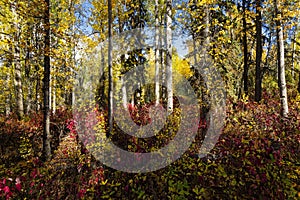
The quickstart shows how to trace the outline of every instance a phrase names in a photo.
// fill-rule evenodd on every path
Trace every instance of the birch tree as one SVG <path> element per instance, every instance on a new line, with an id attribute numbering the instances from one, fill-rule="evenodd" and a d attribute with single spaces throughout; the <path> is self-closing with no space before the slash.
<path id="1" fill-rule="evenodd" d="M 159 47 L 158 49 L 159 43 L 159 11 L 158 4 L 159 4 L 158 0 L 155 0 L 155 51 L 154 49 L 155 53 L 155 101 L 157 106 L 159 103 L 160 95 L 159 78 Z"/>
<path id="2" fill-rule="evenodd" d="M 19 19 L 16 12 L 17 7 L 16 8 L 17 4 L 18 3 L 12 4 L 12 11 L 14 18 L 13 26 L 14 28 L 13 45 L 14 43 L 13 53 L 14 63 L 15 71 L 14 69 L 15 75 L 15 80 L 14 80 L 16 91 L 16 92 L 17 114 L 19 119 L 22 119 L 24 115 L 24 110 L 22 81 L 22 67 L 20 61 L 20 24 L 18 23 Z"/>
<path id="3" fill-rule="evenodd" d="M 44 116 L 44 124 L 43 143 L 43 159 L 47 161 L 51 158 L 51 149 L 50 142 L 51 138 L 50 131 L 50 110 L 49 106 L 50 92 L 50 2 L 49 0 L 45 0 L 45 5 L 44 10 L 45 8 L 44 23 L 44 44 L 45 42 L 44 49 L 44 69 L 43 88 Z"/>
<path id="4" fill-rule="evenodd" d="M 172 30 L 171 32 L 172 24 L 172 0 L 167 0 L 166 3 L 166 25 L 167 29 L 166 38 L 166 46 L 167 50 L 166 55 L 166 76 L 167 96 L 167 103 L 168 111 L 170 114 L 173 110 L 173 86 L 172 81 L 173 83 L 172 76 Z"/>
<path id="5" fill-rule="evenodd" d="M 113 79 L 112 58 L 112 17 L 112 4 L 111 0 L 108 0 L 108 80 L 109 84 L 108 89 L 108 118 L 109 134 L 111 134 L 113 129 L 113 88 Z"/>
<path id="6" fill-rule="evenodd" d="M 288 108 L 287 91 L 285 75 L 285 69 L 284 44 L 283 29 L 281 21 L 281 13 L 279 9 L 280 5 L 280 0 L 276 0 L 274 1 L 275 7 L 275 13 L 277 17 L 276 20 L 276 29 L 277 49 L 277 55 L 278 75 L 278 83 L 280 96 L 281 110 L 281 114 L 284 118 L 288 116 Z"/>

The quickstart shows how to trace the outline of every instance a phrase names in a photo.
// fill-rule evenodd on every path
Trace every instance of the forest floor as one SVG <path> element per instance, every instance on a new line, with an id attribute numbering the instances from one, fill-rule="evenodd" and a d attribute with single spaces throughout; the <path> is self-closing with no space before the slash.
<path id="1" fill-rule="evenodd" d="M 300 199 L 300 105 L 299 96 L 289 101 L 290 114 L 288 118 L 282 118 L 279 113 L 280 103 L 274 98 L 266 98 L 259 104 L 249 100 L 236 102 L 233 109 L 232 102 L 228 102 L 225 126 L 214 149 L 206 157 L 198 158 L 193 153 L 197 145 L 195 141 L 188 151 L 172 164 L 162 169 L 152 172 L 135 174 L 118 171 L 101 164 L 83 147 L 82 142 L 78 141 L 71 112 L 66 110 L 59 110 L 51 118 L 51 129 L 53 136 L 52 147 L 54 148 L 52 159 L 47 162 L 41 162 L 42 113 L 33 114 L 20 122 L 14 115 L 0 117 L 0 157 L 0 198 L 5 199 L 157 199 Z"/>

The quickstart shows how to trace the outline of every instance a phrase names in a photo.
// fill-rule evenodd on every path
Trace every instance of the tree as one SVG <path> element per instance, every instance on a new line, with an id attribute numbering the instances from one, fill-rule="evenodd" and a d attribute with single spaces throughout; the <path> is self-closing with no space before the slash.
<path id="1" fill-rule="evenodd" d="M 256 0 L 256 42 L 256 64 L 255 83 L 255 101 L 258 102 L 261 100 L 262 86 L 261 66 L 262 54 L 262 25 L 261 2 L 260 0 Z"/>
<path id="2" fill-rule="evenodd" d="M 14 17 L 14 21 L 13 24 L 15 32 L 13 37 L 14 37 L 13 41 L 14 45 L 13 55 L 14 59 L 15 73 L 15 82 L 16 94 L 17 110 L 17 114 L 19 119 L 22 119 L 24 115 L 23 93 L 22 82 L 22 67 L 20 62 L 21 58 L 20 53 L 20 35 L 20 24 L 18 24 L 18 19 L 16 11 L 18 9 L 17 7 L 17 3 L 13 4 L 12 5 L 12 12 Z"/>
<path id="3" fill-rule="evenodd" d="M 278 83 L 280 95 L 281 110 L 281 114 L 283 117 L 287 117 L 289 112 L 288 110 L 287 91 L 286 84 L 285 75 L 284 46 L 283 29 L 281 21 L 281 13 L 279 10 L 280 4 L 280 0 L 276 0 L 274 1 L 275 7 L 275 13 L 277 17 L 276 22 L 276 29 L 277 49 L 277 55 L 278 75 Z"/>
<path id="4" fill-rule="evenodd" d="M 43 159 L 46 161 L 50 159 L 51 157 L 51 147 L 50 142 L 51 138 L 50 129 L 50 110 L 49 106 L 50 90 L 50 2 L 49 0 L 45 0 L 44 11 L 45 12 L 44 19 L 44 44 L 44 68 L 43 89 L 43 96 L 44 108 L 43 106 L 44 112 L 44 120 L 43 145 Z"/>
<path id="5" fill-rule="evenodd" d="M 158 49 L 159 43 L 159 12 L 158 7 L 159 3 L 158 0 L 155 0 L 155 51 L 154 49 L 155 53 L 155 96 L 156 100 L 155 101 L 157 106 L 159 104 L 160 94 L 159 77 L 159 47 Z"/>
<path id="6" fill-rule="evenodd" d="M 113 77 L 112 79 L 113 74 L 112 63 L 112 4 L 111 0 L 108 0 L 108 80 L 109 84 L 108 89 L 108 120 L 109 132 L 107 133 L 111 134 L 113 129 Z"/>
<path id="7" fill-rule="evenodd" d="M 247 20 L 246 7 L 246 0 L 243 0 L 242 4 L 243 10 L 243 19 L 242 17 L 243 25 L 243 47 L 244 65 L 243 79 L 244 85 L 244 91 L 247 96 L 248 94 L 248 69 L 249 71 L 248 62 L 248 50 L 247 33 L 247 23 L 246 18 Z"/>
<path id="8" fill-rule="evenodd" d="M 300 71 L 299 74 L 298 87 L 297 87 L 299 94 L 300 92 Z"/>
<path id="9" fill-rule="evenodd" d="M 172 0 L 166 0 L 166 25 L 167 29 L 166 38 L 166 49 L 167 47 L 166 56 L 166 77 L 167 95 L 167 105 L 168 111 L 170 114 L 173 110 L 173 86 L 172 81 L 173 83 L 172 76 L 172 30 Z"/>

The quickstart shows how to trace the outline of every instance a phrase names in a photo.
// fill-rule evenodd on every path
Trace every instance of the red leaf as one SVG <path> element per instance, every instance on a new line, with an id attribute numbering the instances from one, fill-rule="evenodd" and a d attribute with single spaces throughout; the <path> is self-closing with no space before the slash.
<path id="1" fill-rule="evenodd" d="M 17 190 L 20 191 L 21 191 L 22 188 L 21 183 L 16 183 L 15 185 Z"/>
<path id="2" fill-rule="evenodd" d="M 37 169 L 35 168 L 31 173 L 31 177 L 33 178 L 37 178 L 36 177 L 38 173 Z"/>
<path id="3" fill-rule="evenodd" d="M 4 194 L 9 194 L 10 192 L 10 188 L 7 186 L 6 185 L 3 189 L 3 191 L 6 193 Z"/>
<path id="4" fill-rule="evenodd" d="M 86 189 L 81 189 L 78 193 L 78 197 L 81 198 L 83 198 L 85 193 L 86 193 Z"/>

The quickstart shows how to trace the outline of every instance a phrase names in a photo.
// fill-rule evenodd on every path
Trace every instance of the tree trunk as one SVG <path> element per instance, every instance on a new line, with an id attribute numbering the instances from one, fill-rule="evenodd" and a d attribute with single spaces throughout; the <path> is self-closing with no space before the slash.
<path id="1" fill-rule="evenodd" d="M 31 35 L 26 38 L 26 49 L 25 64 L 25 72 L 26 82 L 28 86 L 27 85 L 28 90 L 27 88 L 26 108 L 26 115 L 27 115 L 31 112 L 32 106 L 32 95 L 33 85 L 32 83 L 33 79 L 34 79 L 32 74 L 31 73 L 31 64 L 29 63 L 30 61 L 30 48 L 32 35 Z M 30 27 L 30 32 L 34 32 L 33 31 L 29 22 L 27 22 L 26 26 Z"/>
<path id="2" fill-rule="evenodd" d="M 298 83 L 298 89 L 297 87 L 299 94 L 300 92 L 300 71 L 299 73 L 299 77 L 298 80 L 299 78 Z"/>
<path id="3" fill-rule="evenodd" d="M 121 78 L 121 83 L 122 87 L 121 85 L 122 89 L 121 87 L 122 92 L 122 96 L 123 108 L 126 109 L 127 109 L 127 93 L 126 86 L 124 82 L 124 76 L 121 76 L 120 80 Z"/>
<path id="4" fill-rule="evenodd" d="M 159 103 L 160 96 L 159 77 L 159 28 L 158 5 L 158 0 L 155 0 L 155 104 L 158 105 Z"/>
<path id="5" fill-rule="evenodd" d="M 161 74 L 160 76 L 161 84 L 165 87 L 161 87 L 160 92 L 161 99 L 162 99 L 164 103 L 166 99 L 166 93 L 167 93 L 165 85 L 166 83 L 166 63 L 165 52 L 166 52 L 164 48 L 166 47 L 166 38 L 164 37 L 162 32 L 159 32 L 160 36 L 159 39 L 160 45 L 161 43 L 161 48 L 159 51 L 159 58 L 160 56 L 159 62 L 160 60 Z M 160 24 L 166 24 L 166 20 L 164 12 L 161 12 L 160 19 Z"/>
<path id="6" fill-rule="evenodd" d="M 39 94 L 40 88 L 40 78 L 41 77 L 37 76 L 36 81 L 36 87 L 35 91 L 36 91 L 35 97 L 36 95 L 35 99 L 36 111 L 39 111 L 41 109 L 40 106 L 40 92 Z"/>
<path id="7" fill-rule="evenodd" d="M 256 66 L 255 85 L 255 100 L 256 102 L 260 102 L 261 98 L 262 88 L 261 66 L 262 52 L 262 17 L 260 9 L 261 9 L 261 2 L 260 0 L 256 0 Z"/>
<path id="8" fill-rule="evenodd" d="M 5 101 L 5 113 L 7 117 L 10 114 L 11 110 L 10 103 L 11 101 L 10 94 L 11 96 L 9 88 L 11 87 L 7 87 L 6 89 L 7 91 Z M 6 80 L 5 81 L 7 86 L 11 85 L 9 84 L 10 80 L 10 70 L 9 66 L 11 65 L 11 59 L 10 62 L 9 62 L 7 67 L 8 71 L 6 76 Z"/>
<path id="9" fill-rule="evenodd" d="M 296 38 L 297 28 L 296 26 L 295 32 L 293 37 L 292 46 L 292 68 L 291 73 L 293 80 L 295 77 L 295 57 L 296 45 L 295 40 Z"/>
<path id="10" fill-rule="evenodd" d="M 281 114 L 284 118 L 288 116 L 288 107 L 287 92 L 285 76 L 285 71 L 284 52 L 284 47 L 283 28 L 281 22 L 281 14 L 278 10 L 279 4 L 280 4 L 278 0 L 275 0 L 275 10 L 276 16 L 280 17 L 276 21 L 277 50 L 277 54 L 278 74 L 278 82 L 280 93 L 281 110 Z"/>
<path id="11" fill-rule="evenodd" d="M 52 81 L 53 86 L 52 91 L 53 95 L 52 93 L 52 113 L 55 114 L 56 110 L 56 90 L 55 77 L 53 77 L 53 83 Z M 72 91 L 73 93 L 73 88 Z M 73 103 L 72 105 L 74 105 Z"/>
<path id="12" fill-rule="evenodd" d="M 164 87 L 161 88 L 161 95 L 160 95 L 162 100 L 165 101 L 166 99 L 166 92 L 167 94 L 165 85 L 166 83 L 166 67 L 165 60 L 166 62 L 165 55 L 166 54 L 164 49 L 163 48 L 159 50 L 160 56 L 159 54 L 160 58 L 161 74 L 160 78 L 161 82 L 161 83 Z M 163 38 L 161 35 L 160 40 L 161 44 L 165 43 L 163 42 Z"/>
<path id="13" fill-rule="evenodd" d="M 204 36 L 203 44 L 204 46 L 204 59 L 206 59 L 209 51 L 210 37 L 209 31 L 210 21 L 210 12 L 209 5 L 206 5 L 204 9 L 205 14 L 204 21 L 205 27 L 203 36 Z"/>
<path id="14" fill-rule="evenodd" d="M 171 29 L 172 27 L 172 0 L 167 0 L 166 3 L 166 25 L 167 29 L 166 38 L 166 46 L 167 50 L 166 55 L 166 79 L 167 93 L 167 97 L 168 103 L 167 101 L 168 112 L 169 114 L 172 113 L 173 109 L 173 89 L 172 70 L 172 33 Z"/>
<path id="15" fill-rule="evenodd" d="M 245 94 L 248 95 L 248 62 L 248 51 L 247 34 L 247 26 L 246 17 L 247 19 L 246 10 L 246 0 L 243 0 L 243 43 L 244 61 L 244 70 L 243 74 L 244 90 Z"/>
<path id="16" fill-rule="evenodd" d="M 44 110 L 44 123 L 43 144 L 43 160 L 45 161 L 50 160 L 51 156 L 51 149 L 50 142 L 51 138 L 50 131 L 50 110 L 49 106 L 50 86 L 50 18 L 49 20 L 50 14 L 50 4 L 49 0 L 45 0 L 46 5 L 45 6 L 45 20 L 44 29 L 45 33 L 44 40 L 45 44 L 44 49 L 44 73 L 43 84 Z"/>
<path id="17" fill-rule="evenodd" d="M 19 119 L 22 119 L 24 115 L 24 109 L 23 98 L 22 81 L 21 69 L 21 65 L 19 61 L 19 54 L 18 50 L 16 50 L 15 55 L 15 80 L 16 96 L 17 110 L 17 114 Z"/>
<path id="18" fill-rule="evenodd" d="M 49 109 L 51 113 L 52 107 L 52 86 L 51 81 L 52 83 L 52 77 L 50 72 L 49 86 Z"/>
<path id="19" fill-rule="evenodd" d="M 27 116 L 31 111 L 32 101 L 32 90 L 31 77 L 29 81 L 28 89 L 27 94 L 28 92 L 27 96 L 27 100 L 26 105 L 27 103 L 26 108 L 26 112 Z"/>
<path id="20" fill-rule="evenodd" d="M 108 89 L 108 118 L 109 136 L 112 132 L 113 128 L 113 79 L 112 60 L 112 18 L 112 4 L 111 0 L 108 0 L 108 38 L 109 36 L 108 43 L 108 80 L 109 84 Z"/>
<path id="21" fill-rule="evenodd" d="M 20 50 L 19 43 L 20 31 L 18 26 L 19 26 L 17 22 L 14 22 L 13 25 L 15 30 L 14 37 L 14 57 L 15 75 L 15 80 L 14 80 L 16 92 L 16 98 L 17 110 L 17 114 L 20 121 L 23 118 L 24 114 L 23 94 L 22 83 L 22 75 L 20 59 Z M 12 12 L 16 15 L 15 8 L 13 8 Z"/>
<path id="22" fill-rule="evenodd" d="M 269 33 L 268 41 L 268 45 L 267 45 L 268 47 L 265 59 L 265 62 L 264 67 L 267 68 L 269 63 L 269 59 L 268 59 L 270 54 L 272 45 L 271 46 L 272 42 L 273 29 L 271 29 Z M 264 72 L 263 73 L 264 75 Z"/>
<path id="23" fill-rule="evenodd" d="M 126 111 L 128 109 L 127 104 L 127 90 L 126 85 L 124 81 L 124 76 L 126 72 L 125 73 L 121 73 L 120 80 L 121 84 L 121 88 L 122 100 L 123 107 Z M 124 25 L 123 25 L 121 20 L 119 18 L 118 22 L 119 28 L 119 34 L 122 34 Z M 126 61 L 125 55 L 121 55 L 121 64 L 124 69 L 125 66 L 125 59 Z M 118 15 L 121 15 L 120 10 L 118 10 Z"/>

